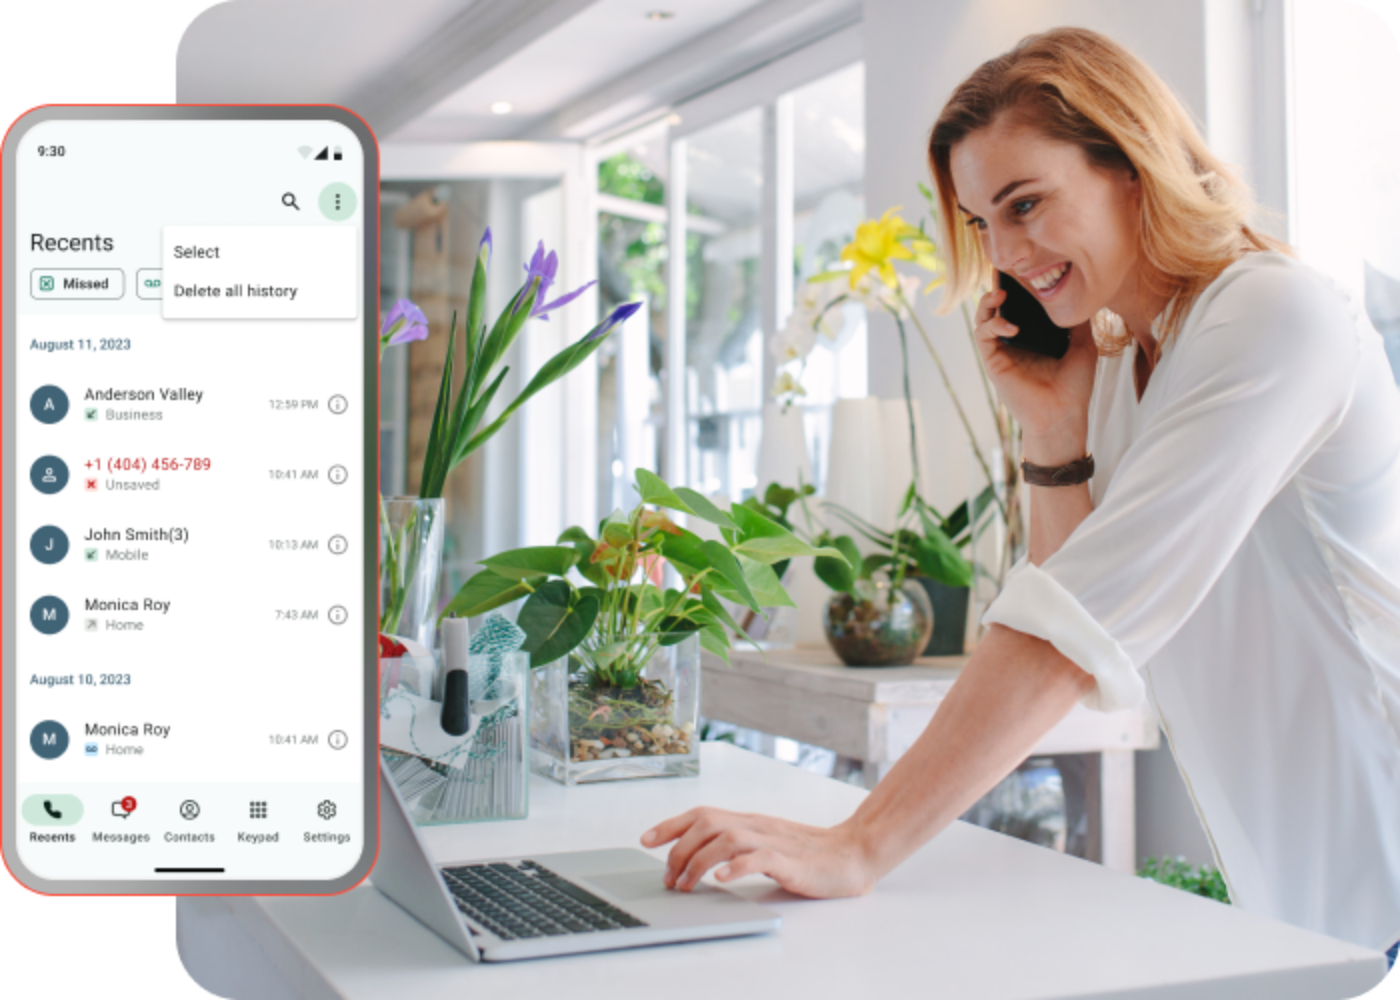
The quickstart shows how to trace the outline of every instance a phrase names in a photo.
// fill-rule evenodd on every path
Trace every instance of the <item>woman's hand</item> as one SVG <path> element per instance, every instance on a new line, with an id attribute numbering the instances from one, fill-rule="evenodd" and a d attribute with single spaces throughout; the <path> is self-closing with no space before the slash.
<path id="1" fill-rule="evenodd" d="M 833 898 L 860 895 L 870 891 L 877 879 L 849 822 L 827 829 L 761 815 L 736 813 L 702 806 L 665 821 L 643 835 L 640 842 L 648 848 L 676 841 L 669 855 L 664 880 L 667 887 L 689 892 L 709 869 L 719 864 L 715 879 L 724 883 L 755 872 L 767 875 L 789 892 L 813 898 Z"/>
<path id="2" fill-rule="evenodd" d="M 974 338 L 985 369 L 999 396 L 1022 429 L 1025 458 L 1037 464 L 1058 465 L 1084 456 L 1088 409 L 1093 387 L 1098 354 L 1088 322 L 1071 329 L 1069 351 L 1059 360 L 1001 344 L 999 337 L 1013 338 L 1018 329 L 995 312 L 1006 298 L 1006 292 L 998 288 L 982 297 L 976 309 Z"/>

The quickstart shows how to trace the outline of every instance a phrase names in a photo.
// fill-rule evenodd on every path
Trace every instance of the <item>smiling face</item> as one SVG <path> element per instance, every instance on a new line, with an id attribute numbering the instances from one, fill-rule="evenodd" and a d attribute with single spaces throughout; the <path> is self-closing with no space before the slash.
<path id="1" fill-rule="evenodd" d="M 951 150 L 950 167 L 964 222 L 979 230 L 984 251 L 996 269 L 1011 274 L 1036 296 L 1052 319 L 1062 327 L 1075 327 L 1106 307 L 1121 315 L 1131 329 L 1147 329 L 1157 310 L 1140 299 L 1139 182 L 1127 171 L 1095 167 L 1080 147 L 1050 139 L 1030 126 L 1009 123 L 1003 118 L 967 136 Z"/>

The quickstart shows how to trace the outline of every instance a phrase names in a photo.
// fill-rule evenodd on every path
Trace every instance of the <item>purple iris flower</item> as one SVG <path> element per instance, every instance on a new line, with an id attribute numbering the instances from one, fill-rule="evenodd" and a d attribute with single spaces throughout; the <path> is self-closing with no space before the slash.
<path id="1" fill-rule="evenodd" d="M 586 339 L 589 343 L 607 335 L 617 326 L 624 322 L 637 312 L 642 306 L 642 302 L 631 302 L 619 305 L 611 312 L 605 322 L 599 325 Z"/>
<path id="2" fill-rule="evenodd" d="M 429 336 L 428 322 L 423 311 L 408 299 L 399 299 L 386 316 L 382 326 L 380 336 L 381 346 L 395 345 L 425 339 Z"/>
<path id="3" fill-rule="evenodd" d="M 574 300 L 597 281 L 590 281 L 575 290 L 546 303 L 546 295 L 550 287 L 554 284 L 558 269 L 558 257 L 554 251 L 549 251 L 547 255 L 541 240 L 529 263 L 525 265 L 527 287 L 538 277 L 539 283 L 530 317 L 534 319 L 548 320 L 548 313 Z"/>
<path id="4" fill-rule="evenodd" d="M 484 249 L 486 262 L 489 267 L 489 261 L 494 249 L 493 239 L 491 231 L 489 227 L 487 227 L 479 244 L 479 257 Z"/>

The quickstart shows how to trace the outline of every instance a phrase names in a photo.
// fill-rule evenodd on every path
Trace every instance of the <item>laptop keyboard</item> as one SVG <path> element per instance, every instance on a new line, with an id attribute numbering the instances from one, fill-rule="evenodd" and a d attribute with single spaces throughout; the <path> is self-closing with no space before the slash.
<path id="1" fill-rule="evenodd" d="M 445 881 L 458 907 L 465 916 L 490 930 L 503 941 L 647 926 L 644 922 L 610 904 L 535 862 L 526 860 L 514 864 L 500 863 L 470 865 L 440 869 Z"/>

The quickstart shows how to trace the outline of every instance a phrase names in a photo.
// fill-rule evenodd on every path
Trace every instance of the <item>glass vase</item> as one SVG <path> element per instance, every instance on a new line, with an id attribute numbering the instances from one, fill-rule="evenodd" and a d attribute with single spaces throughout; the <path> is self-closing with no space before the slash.
<path id="1" fill-rule="evenodd" d="M 429 650 L 435 647 L 436 619 L 445 523 L 445 501 L 440 498 L 387 497 L 380 500 L 380 632 L 414 640 Z"/>
<path id="2" fill-rule="evenodd" d="M 901 666 L 911 664 L 928 644 L 934 628 L 934 612 L 927 593 L 916 580 L 907 579 L 898 588 L 886 579 L 859 581 L 857 595 L 841 592 L 833 594 L 824 611 L 823 624 L 828 642 L 846 666 L 859 667 Z"/>
<path id="3" fill-rule="evenodd" d="M 697 726 L 700 700 L 700 649 L 698 634 L 651 633 L 590 647 L 589 640 L 567 657 L 531 671 L 530 721 L 531 769 L 567 785 L 636 778 L 699 775 Z M 627 683 L 639 663 L 635 685 Z"/>
<path id="4" fill-rule="evenodd" d="M 442 732 L 442 704 L 401 689 L 389 691 L 382 702 L 381 735 L 381 753 L 415 823 L 422 826 L 525 818 L 528 814 L 527 726 L 530 693 L 528 653 L 473 653 L 468 659 L 468 732 L 457 738 Z"/>

